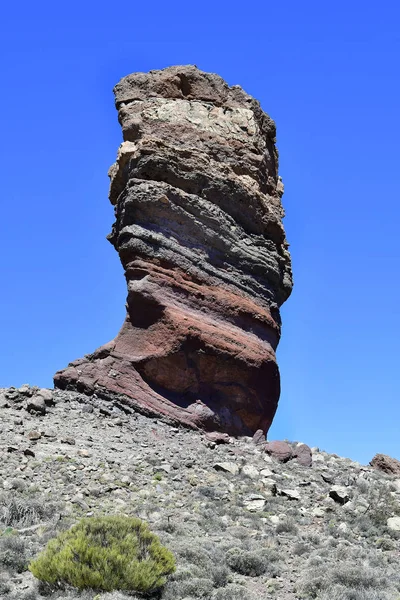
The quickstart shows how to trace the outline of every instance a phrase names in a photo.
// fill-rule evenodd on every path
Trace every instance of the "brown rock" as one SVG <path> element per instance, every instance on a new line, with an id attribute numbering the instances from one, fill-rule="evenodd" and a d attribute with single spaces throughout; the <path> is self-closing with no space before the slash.
<path id="1" fill-rule="evenodd" d="M 302 443 L 296 446 L 293 451 L 293 458 L 295 458 L 299 464 L 303 466 L 310 467 L 312 466 L 312 455 L 311 448 L 307 445 Z"/>
<path id="2" fill-rule="evenodd" d="M 256 431 L 253 436 L 253 441 L 256 445 L 260 445 L 265 444 L 266 440 L 266 437 L 264 431 L 261 429 L 260 429 Z"/>
<path id="3" fill-rule="evenodd" d="M 116 162 L 110 169 L 110 201 L 115 207 L 116 221 L 108 238 L 119 254 L 125 273 L 128 288 L 126 320 L 116 338 L 87 357 L 74 362 L 54 376 L 55 385 L 123 403 L 145 414 L 163 416 L 176 423 L 233 434 L 251 434 L 258 430 L 267 431 L 275 414 L 280 391 L 279 373 L 275 353 L 280 335 L 280 306 L 289 296 L 292 286 L 290 257 L 282 223 L 283 213 L 281 202 L 283 186 L 279 177 L 274 123 L 261 109 L 259 103 L 237 86 L 230 87 L 217 75 L 202 72 L 192 65 L 130 75 L 121 80 L 114 91 L 124 138 Z"/>
<path id="4" fill-rule="evenodd" d="M 400 476 L 400 461 L 387 455 L 381 454 L 376 454 L 371 461 L 370 464 L 373 467 L 388 474 L 393 475 Z"/>
<path id="5" fill-rule="evenodd" d="M 265 452 L 273 458 L 281 462 L 286 462 L 290 460 L 293 456 L 293 451 L 291 446 L 287 442 L 281 441 L 272 441 L 265 444 Z"/>
<path id="6" fill-rule="evenodd" d="M 38 440 L 42 437 L 40 432 L 36 430 L 33 430 L 28 433 L 27 438 L 32 441 L 34 441 Z"/>

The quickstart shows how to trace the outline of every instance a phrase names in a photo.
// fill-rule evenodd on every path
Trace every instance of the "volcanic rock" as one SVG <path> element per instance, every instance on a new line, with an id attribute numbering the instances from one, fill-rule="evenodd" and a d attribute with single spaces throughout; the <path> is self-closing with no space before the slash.
<path id="1" fill-rule="evenodd" d="M 390 475 L 400 475 L 400 461 L 387 455 L 383 454 L 376 454 L 370 462 L 371 466 Z"/>
<path id="2" fill-rule="evenodd" d="M 74 362 L 54 376 L 58 388 L 76 390 L 127 406 L 148 415 L 163 416 L 173 422 L 207 430 L 249 435 L 260 429 L 266 434 L 275 414 L 280 392 L 280 382 L 275 353 L 281 330 L 280 307 L 290 294 L 292 286 L 290 257 L 282 223 L 283 213 L 281 202 L 283 187 L 278 171 L 278 155 L 275 146 L 275 124 L 262 110 L 259 103 L 237 86 L 229 87 L 220 76 L 200 71 L 194 66 L 180 66 L 147 73 L 135 73 L 122 79 L 114 89 L 124 141 L 119 149 L 116 163 L 110 169 L 110 201 L 114 205 L 116 221 L 108 238 L 119 254 L 125 273 L 128 291 L 126 320 L 116 338 L 90 355 Z"/>
<path id="3" fill-rule="evenodd" d="M 292 448 L 288 442 L 282 441 L 272 441 L 266 443 L 264 447 L 266 453 L 270 456 L 281 462 L 286 462 L 290 460 L 293 456 L 293 452 Z"/>
<path id="4" fill-rule="evenodd" d="M 307 444 L 299 443 L 294 449 L 293 454 L 293 458 L 297 459 L 297 462 L 303 466 L 312 467 L 312 453 L 310 448 Z"/>

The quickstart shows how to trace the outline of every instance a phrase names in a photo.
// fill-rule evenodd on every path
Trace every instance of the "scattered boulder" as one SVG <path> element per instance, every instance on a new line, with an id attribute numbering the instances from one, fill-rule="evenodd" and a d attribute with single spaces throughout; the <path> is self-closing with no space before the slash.
<path id="1" fill-rule="evenodd" d="M 46 406 L 50 407 L 54 405 L 53 394 L 51 390 L 45 388 L 41 388 L 36 392 L 34 397 L 38 397 L 43 399 Z"/>
<path id="2" fill-rule="evenodd" d="M 290 499 L 291 500 L 299 500 L 300 498 L 300 494 L 299 490 L 293 489 L 278 489 L 278 495 L 286 497 Z"/>
<path id="3" fill-rule="evenodd" d="M 259 470 L 252 465 L 244 465 L 242 469 L 242 473 L 246 476 L 252 479 L 256 479 L 258 478 L 260 474 Z"/>
<path id="4" fill-rule="evenodd" d="M 222 462 L 220 463 L 216 463 L 214 464 L 214 468 L 215 470 L 224 472 L 229 473 L 233 475 L 237 475 L 239 472 L 239 467 L 236 463 L 230 462 Z"/>
<path id="5" fill-rule="evenodd" d="M 312 467 L 312 452 L 310 447 L 303 443 L 299 443 L 294 449 L 293 454 L 293 458 L 295 458 L 300 465 L 307 467 Z"/>
<path id="6" fill-rule="evenodd" d="M 256 512 L 263 511 L 265 507 L 266 503 L 266 499 L 264 496 L 257 494 L 252 494 L 243 499 L 243 504 L 249 512 Z"/>
<path id="7" fill-rule="evenodd" d="M 293 452 L 292 448 L 288 442 L 282 441 L 272 441 L 266 443 L 264 448 L 266 453 L 273 458 L 279 461 L 284 463 L 290 460 L 293 456 Z"/>
<path id="8" fill-rule="evenodd" d="M 45 399 L 40 395 L 35 395 L 27 399 L 26 404 L 26 410 L 31 413 L 37 413 L 43 415 L 47 414 L 46 413 L 46 406 Z"/>
<path id="9" fill-rule="evenodd" d="M 336 485 L 330 489 L 329 493 L 329 497 L 333 499 L 336 502 L 343 505 L 350 501 L 349 491 L 347 487 Z"/>
<path id="10" fill-rule="evenodd" d="M 384 454 L 376 454 L 371 461 L 370 464 L 373 467 L 388 474 L 393 475 L 400 476 L 400 461 L 397 459 Z"/>

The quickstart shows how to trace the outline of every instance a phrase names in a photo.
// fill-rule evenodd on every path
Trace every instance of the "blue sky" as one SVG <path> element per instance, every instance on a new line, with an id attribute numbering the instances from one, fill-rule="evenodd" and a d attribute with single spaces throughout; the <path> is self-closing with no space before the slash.
<path id="1" fill-rule="evenodd" d="M 277 124 L 281 174 L 285 184 L 286 229 L 292 252 L 295 288 L 282 313 L 284 328 L 278 355 L 282 378 L 282 397 L 270 438 L 298 440 L 367 463 L 377 451 L 399 457 L 400 387 L 398 339 L 400 330 L 399 151 L 400 130 L 399 31 L 400 7 L 396 1 L 311 2 L 179 2 L 118 3 L 104 2 L 22 2 L 3 6 L 0 16 L 1 85 L 0 104 L 1 135 L 0 304 L 1 359 L 0 387 L 29 383 L 51 387 L 53 372 L 114 337 L 124 318 L 125 286 L 117 254 L 105 239 L 114 217 L 107 199 L 109 166 L 114 160 L 121 137 L 111 88 L 125 74 L 179 64 L 196 64 L 200 69 L 220 73 L 231 85 L 238 84 L 258 99 Z"/>

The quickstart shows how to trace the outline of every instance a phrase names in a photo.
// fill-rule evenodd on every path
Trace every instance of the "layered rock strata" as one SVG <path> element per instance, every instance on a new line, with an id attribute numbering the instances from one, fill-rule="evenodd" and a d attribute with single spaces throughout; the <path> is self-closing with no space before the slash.
<path id="1" fill-rule="evenodd" d="M 288 297 L 292 287 L 290 257 L 282 223 L 283 213 L 281 202 L 283 186 L 279 177 L 274 123 L 262 110 L 258 102 L 237 86 L 230 87 L 218 75 L 202 72 L 192 65 L 129 75 L 118 83 L 114 91 L 124 141 L 119 149 L 116 163 L 110 169 L 110 200 L 115 208 L 115 221 L 109 239 L 119 254 L 125 273 L 128 288 L 126 320 L 116 338 L 90 355 L 74 362 L 54 376 L 56 386 L 108 398 L 147 414 L 162 416 L 189 426 L 238 434 L 250 434 L 259 429 L 267 432 L 276 411 L 280 390 L 279 374 L 275 354 L 281 327 L 279 308 Z"/>

